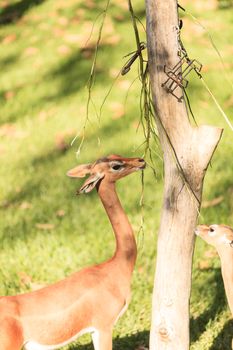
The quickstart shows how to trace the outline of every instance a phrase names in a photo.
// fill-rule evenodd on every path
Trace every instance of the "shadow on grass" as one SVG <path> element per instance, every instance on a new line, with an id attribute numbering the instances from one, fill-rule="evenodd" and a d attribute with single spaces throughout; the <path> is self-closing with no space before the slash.
<path id="1" fill-rule="evenodd" d="M 10 4 L 3 9 L 0 14 L 0 25 L 5 25 L 13 23 L 19 20 L 28 10 L 34 6 L 38 6 L 46 0 L 22 0 L 19 2 L 17 2 L 13 4 Z"/>
<path id="2" fill-rule="evenodd" d="M 232 7 L 233 7 L 233 0 L 218 0 L 218 7 L 221 9 L 228 9 Z"/>
<path id="3" fill-rule="evenodd" d="M 88 84 L 90 78 L 90 74 L 92 65 L 92 60 L 94 53 L 94 47 L 80 50 L 73 53 L 72 55 L 62 62 L 47 75 L 46 74 L 46 79 L 50 79 L 51 83 L 54 84 L 54 80 L 57 80 L 58 84 L 58 91 L 52 95 L 48 96 L 47 100 L 55 100 L 65 98 L 70 95 L 77 93 L 80 89 L 84 89 Z M 109 81 L 108 74 L 104 66 L 106 62 L 103 61 L 102 63 L 98 62 L 98 68 L 96 68 L 94 80 L 98 83 L 104 84 L 108 79 Z M 87 53 L 88 57 L 84 57 Z M 102 45 L 100 49 L 101 51 Z"/>
<path id="4" fill-rule="evenodd" d="M 212 290 L 214 294 L 212 301 L 212 303 L 209 308 L 204 311 L 199 317 L 195 319 L 191 318 L 190 322 L 191 332 L 191 340 L 192 342 L 196 342 L 199 338 L 205 331 L 206 330 L 206 326 L 209 322 L 209 321 L 214 319 L 216 316 L 218 314 L 223 310 L 226 305 L 226 300 L 224 287 L 220 268 L 216 269 L 215 268 L 214 276 L 208 281 L 208 285 L 211 286 L 216 286 L 216 287 L 212 289 Z"/>
<path id="5" fill-rule="evenodd" d="M 224 350 L 231 349 L 231 345 L 233 337 L 233 320 L 230 320 L 225 324 L 223 329 L 222 330 L 218 335 L 213 344 L 210 348 L 209 350 Z"/>
<path id="6" fill-rule="evenodd" d="M 17 192 L 12 192 L 0 205 L 0 210 L 4 210 L 10 207 L 18 204 L 25 200 L 29 200 L 33 197 L 40 196 L 42 186 L 44 186 L 44 180 L 47 168 L 48 165 L 49 167 L 57 161 L 65 156 L 68 150 L 61 151 L 54 148 L 50 150 L 45 154 L 37 157 L 33 159 L 31 163 L 34 167 L 34 171 L 38 174 L 41 166 L 43 166 L 44 171 L 40 171 L 40 178 L 32 176 L 31 181 L 26 182 L 24 186 Z"/>
<path id="7" fill-rule="evenodd" d="M 73 95 L 78 94 L 80 90 L 85 91 L 89 80 L 92 63 L 91 57 L 94 52 L 92 49 L 88 49 L 91 56 L 87 59 L 85 57 L 87 50 L 79 50 L 60 62 L 48 73 L 40 77 L 36 84 L 39 86 L 46 81 L 46 87 L 42 95 L 36 99 L 32 99 L 30 108 L 34 110 L 41 110 L 42 104 L 46 110 L 46 104 L 55 103 L 64 99 L 66 99 Z M 95 89 L 102 84 L 109 83 L 106 86 L 110 85 L 110 78 L 107 72 L 104 67 L 107 61 L 103 60 L 96 70 L 95 77 L 96 84 Z M 8 115 L 0 124 L 5 123 L 11 123 L 16 121 L 25 115 L 27 115 L 24 110 L 19 109 L 19 110 L 11 112 Z M 33 89 L 35 88 L 35 83 L 30 81 L 22 85 L 22 86 L 11 89 L 14 93 L 19 93 L 22 89 L 30 87 Z M 9 59 L 5 59 L 1 62 L 6 68 L 17 61 L 17 57 L 16 56 Z M 0 90 L 0 100 L 3 102 L 7 102 L 5 99 L 6 90 Z M 87 103 L 87 97 L 83 102 L 85 107 Z"/>
<path id="8" fill-rule="evenodd" d="M 15 64 L 18 60 L 18 55 L 14 55 L 16 54 L 12 55 L 8 55 L 7 57 L 0 59 L 0 65 L 3 70 L 8 68 L 13 64 Z"/>
<path id="9" fill-rule="evenodd" d="M 113 350 L 134 350 L 138 348 L 139 346 L 143 346 L 148 347 L 149 341 L 149 331 L 145 331 L 141 332 L 138 332 L 138 333 L 120 338 L 115 338 L 113 341 Z M 72 350 L 93 350 L 94 348 L 92 344 L 93 343 L 90 343 L 86 345 L 76 345 L 71 347 Z"/>

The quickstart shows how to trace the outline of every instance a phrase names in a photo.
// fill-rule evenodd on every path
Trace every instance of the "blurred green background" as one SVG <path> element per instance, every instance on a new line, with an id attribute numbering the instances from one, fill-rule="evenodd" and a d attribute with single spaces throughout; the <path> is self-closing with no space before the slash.
<path id="1" fill-rule="evenodd" d="M 88 122 L 86 124 L 87 86 L 95 51 L 95 46 L 102 20 L 106 2 L 102 0 L 20 0 L 0 0 L 0 39 L 1 43 L 0 60 L 0 98 L 1 102 L 0 121 L 0 243 L 0 295 L 10 295 L 35 289 L 58 280 L 83 267 L 107 259 L 114 251 L 114 238 L 105 213 L 95 192 L 85 196 L 75 197 L 75 191 L 83 181 L 72 181 L 65 175 L 67 170 L 79 163 L 91 162 L 102 156 L 114 153 L 126 156 L 141 156 L 145 150 L 143 129 L 140 123 L 140 87 L 137 62 L 126 76 L 120 77 L 118 73 L 127 59 L 122 57 L 136 49 L 134 34 L 126 0 L 114 0 L 110 4 L 104 25 L 97 59 L 95 83 L 92 91 Z M 134 227 L 138 245 L 138 258 L 133 280 L 131 305 L 114 330 L 114 349 L 138 349 L 142 346 L 148 346 L 151 311 L 151 301 L 156 253 L 156 240 L 159 222 L 163 185 L 163 172 L 160 148 L 152 139 L 153 157 L 156 170 L 156 178 L 149 166 L 145 172 L 144 185 L 144 208 L 140 206 L 142 187 L 140 175 L 135 174 L 118 182 L 118 191 L 124 207 Z M 190 56 L 204 63 L 203 75 L 213 93 L 232 121 L 233 105 L 233 12 L 232 1 L 197 0 L 179 2 L 201 22 L 202 26 L 186 13 L 180 12 L 183 20 L 182 38 Z M 191 303 L 191 350 L 226 350 L 230 348 L 233 325 L 227 305 L 221 276 L 219 259 L 212 248 L 197 239 L 193 270 L 193 287 Z M 226 128 L 223 137 L 213 159 L 206 178 L 200 222 L 233 224 L 233 133 L 226 124 L 209 95 L 197 77 L 193 75 L 190 81 L 188 92 L 194 113 L 198 124 L 211 124 Z M 138 17 L 145 26 L 145 6 L 143 1 L 135 0 L 133 4 Z M 85 336 L 68 349 L 92 349 L 89 336 Z M 209 30 L 224 62 L 224 68 L 203 26 Z M 142 25 L 138 23 L 142 42 L 147 39 Z M 99 110 L 110 88 L 111 90 L 100 115 Z M 83 136 L 85 136 L 81 152 L 76 154 Z M 86 122 L 85 135 L 82 129 Z M 71 141 L 77 136 L 71 147 Z M 142 219 L 144 223 L 140 230 Z"/>

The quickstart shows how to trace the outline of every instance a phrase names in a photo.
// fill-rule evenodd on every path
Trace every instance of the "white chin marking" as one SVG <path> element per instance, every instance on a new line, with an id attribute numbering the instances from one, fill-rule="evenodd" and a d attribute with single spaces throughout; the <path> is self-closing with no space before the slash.
<path id="1" fill-rule="evenodd" d="M 198 237 L 200 235 L 199 232 L 198 228 L 197 230 L 196 228 L 194 232 Z"/>
<path id="2" fill-rule="evenodd" d="M 66 341 L 62 343 L 53 345 L 42 345 L 36 342 L 32 341 L 27 341 L 24 345 L 23 349 L 26 350 L 54 350 L 59 349 L 73 342 L 78 338 L 83 335 L 87 333 L 93 333 L 98 331 L 93 327 L 89 327 L 89 328 L 84 329 L 74 336 Z"/>

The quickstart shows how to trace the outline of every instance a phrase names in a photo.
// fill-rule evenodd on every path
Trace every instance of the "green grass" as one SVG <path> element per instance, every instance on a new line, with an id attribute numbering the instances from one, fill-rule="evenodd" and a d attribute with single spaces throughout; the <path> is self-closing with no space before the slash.
<path id="1" fill-rule="evenodd" d="M 1 213 L 0 228 L 1 249 L 0 254 L 0 295 L 9 295 L 29 290 L 35 284 L 48 284 L 61 279 L 84 266 L 102 261 L 110 256 L 114 249 L 114 238 L 104 211 L 95 193 L 85 196 L 75 197 L 75 190 L 82 182 L 75 182 L 66 177 L 66 171 L 78 163 L 90 162 L 101 156 L 114 153 L 130 156 L 141 155 L 143 151 L 142 143 L 144 139 L 142 128 L 136 130 L 140 115 L 139 107 L 140 85 L 137 81 L 131 86 L 137 75 L 137 63 L 125 77 L 120 77 L 115 83 L 99 120 L 92 105 L 90 107 L 90 121 L 87 126 L 83 147 L 77 161 L 76 154 L 80 140 L 80 136 L 70 147 L 70 142 L 76 134 L 81 132 L 85 121 L 87 94 L 86 84 L 89 76 L 101 17 L 96 20 L 93 35 L 86 50 L 81 49 L 88 38 L 94 21 L 105 5 L 104 1 L 51 0 L 43 1 L 27 0 L 6 2 L 2 0 L 0 4 L 1 75 L 0 80 L 1 123 L 0 128 L 0 209 Z M 157 180 L 149 168 L 145 172 L 144 207 L 144 233 L 138 233 L 142 215 L 140 206 L 141 184 L 139 175 L 135 174 L 122 180 L 118 185 L 118 192 L 135 230 L 139 248 L 139 254 L 134 274 L 132 289 L 132 301 L 127 312 L 114 329 L 114 349 L 136 349 L 138 345 L 148 345 L 151 311 L 151 299 L 156 252 L 156 242 L 162 197 L 162 163 L 159 157 L 154 155 L 157 171 Z M 218 258 L 210 254 L 211 249 L 198 239 L 195 249 L 191 306 L 191 328 L 192 350 L 228 350 L 233 326 L 226 302 Z M 232 171 L 233 135 L 200 81 L 194 75 L 188 90 L 195 115 L 199 124 L 214 124 L 225 128 L 224 135 L 212 162 L 205 181 L 204 200 L 208 201 L 222 195 L 224 199 L 218 206 L 202 209 L 200 222 L 233 224 L 233 182 Z M 114 79 L 125 61 L 122 57 L 135 49 L 132 26 L 124 0 L 113 3 L 110 7 L 97 62 L 97 74 L 92 96 L 97 112 Z M 195 57 L 205 65 L 205 79 L 232 121 L 233 104 L 232 88 L 225 77 L 220 61 L 205 32 L 186 15 L 182 37 L 191 57 Z M 209 30 L 225 62 L 227 77 L 233 81 L 232 67 L 233 15 L 232 10 L 210 7 L 202 12 L 201 1 L 196 1 L 189 9 Z M 91 349 L 89 337 L 84 337 L 69 349 Z M 137 0 L 134 5 L 138 15 L 145 23 L 143 2 Z M 49 229 L 40 229 L 37 224 L 50 224 Z M 146 35 L 140 27 L 142 41 Z M 156 152 L 161 153 L 154 144 Z"/>

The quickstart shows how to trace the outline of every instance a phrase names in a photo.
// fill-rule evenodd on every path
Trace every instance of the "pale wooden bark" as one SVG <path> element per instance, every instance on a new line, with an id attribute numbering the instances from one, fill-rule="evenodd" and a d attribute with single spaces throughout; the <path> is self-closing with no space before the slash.
<path id="1" fill-rule="evenodd" d="M 146 0 L 147 30 L 147 37 L 149 69 L 154 105 L 156 113 L 156 121 L 164 157 L 164 196 L 158 242 L 156 270 L 153 297 L 152 321 L 150 339 L 150 350 L 189 350 L 189 302 L 191 286 L 191 271 L 194 242 L 194 233 L 202 191 L 203 179 L 210 160 L 222 134 L 222 129 L 209 126 L 192 127 L 189 122 L 184 102 L 178 102 L 175 97 L 167 93 L 161 85 L 166 79 L 164 72 L 164 66 L 173 67 L 178 61 L 178 47 L 177 33 L 178 23 L 177 0 Z M 177 163 L 182 167 L 182 171 L 178 170 Z"/>

